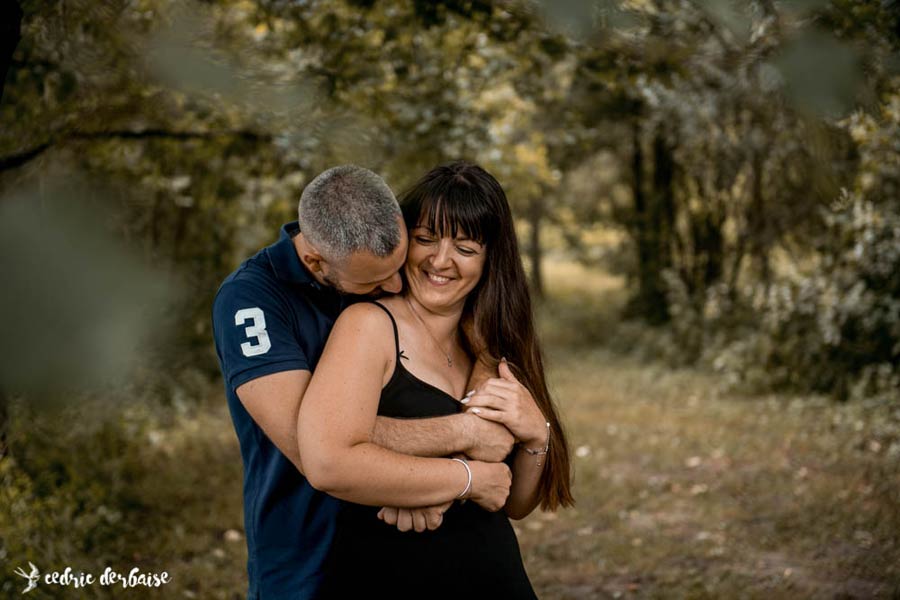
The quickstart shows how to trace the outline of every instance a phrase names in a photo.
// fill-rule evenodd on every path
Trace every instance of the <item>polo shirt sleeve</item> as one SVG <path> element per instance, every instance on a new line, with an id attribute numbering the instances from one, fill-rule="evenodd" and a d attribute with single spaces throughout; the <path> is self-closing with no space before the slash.
<path id="1" fill-rule="evenodd" d="M 266 375 L 289 370 L 310 370 L 307 356 L 297 339 L 294 330 L 289 306 L 279 294 L 263 289 L 248 281 L 232 281 L 223 285 L 216 297 L 213 308 L 213 324 L 215 341 L 226 384 L 232 390 L 249 381 Z"/>

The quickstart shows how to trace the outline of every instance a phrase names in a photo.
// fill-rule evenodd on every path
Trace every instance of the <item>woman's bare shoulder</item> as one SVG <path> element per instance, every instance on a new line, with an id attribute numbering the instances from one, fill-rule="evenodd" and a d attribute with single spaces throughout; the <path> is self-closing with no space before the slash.
<path id="1" fill-rule="evenodd" d="M 371 302 L 358 302 L 343 310 L 335 324 L 334 333 L 339 334 L 373 336 L 377 339 L 387 334 L 389 340 L 393 345 L 393 329 L 390 318 L 383 309 Z"/>

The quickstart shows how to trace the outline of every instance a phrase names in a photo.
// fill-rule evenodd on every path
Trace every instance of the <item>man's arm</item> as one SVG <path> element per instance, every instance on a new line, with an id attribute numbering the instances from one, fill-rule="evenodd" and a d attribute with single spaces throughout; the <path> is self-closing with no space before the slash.
<path id="1" fill-rule="evenodd" d="M 290 370 L 267 375 L 250 381 L 238 387 L 236 393 L 243 406 L 276 447 L 294 464 L 302 474 L 303 470 L 298 447 L 296 426 L 300 405 L 311 378 L 311 373 L 307 370 Z"/>
<path id="2" fill-rule="evenodd" d="M 488 462 L 500 462 L 510 453 L 515 440 L 513 435 L 502 425 L 488 421 L 467 413 L 441 417 L 414 419 L 399 419 L 384 417 L 377 417 L 371 439 L 373 443 L 396 452 L 420 457 L 438 457 L 461 453 L 473 459 Z"/>
<path id="3" fill-rule="evenodd" d="M 462 413 L 456 415 L 423 419 L 400 419 L 377 417 L 372 436 L 373 443 L 399 453 L 424 457 L 440 457 L 462 452 L 476 460 L 499 462 L 510 452 L 514 439 L 505 427 L 470 414 Z M 239 399 L 250 415 L 275 445 L 300 471 L 304 473 L 298 445 L 296 425 L 301 404 L 312 375 L 308 370 L 290 370 L 260 377 L 238 387 L 236 391 Z"/>

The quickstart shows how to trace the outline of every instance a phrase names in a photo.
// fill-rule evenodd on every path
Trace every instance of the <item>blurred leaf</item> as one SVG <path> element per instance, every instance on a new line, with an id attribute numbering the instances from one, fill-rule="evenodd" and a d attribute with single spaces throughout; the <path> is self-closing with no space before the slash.
<path id="1" fill-rule="evenodd" d="M 103 228 L 103 214 L 84 209 L 91 190 L 74 188 L 71 182 L 58 181 L 46 190 L 19 190 L 0 201 L 0 271 L 6 290 L 0 298 L 0 312 L 5 315 L 4 334 L 0 340 L 0 380 L 9 390 L 36 394 L 104 384 L 125 377 L 136 358 L 139 345 L 155 327 L 154 311 L 173 296 L 174 288 L 162 275 L 133 256 Z"/>
<path id="2" fill-rule="evenodd" d="M 786 94 L 798 109 L 828 118 L 834 118 L 845 114 L 852 108 L 863 81 L 858 52 L 853 48 L 822 32 L 809 31 L 789 43 L 774 64 L 783 77 Z"/>
<path id="3" fill-rule="evenodd" d="M 737 0 L 703 0 L 700 4 L 713 20 L 724 27 L 733 34 L 735 38 L 744 42 L 749 38 L 751 22 L 748 3 Z"/>
<path id="4" fill-rule="evenodd" d="M 209 96 L 219 96 L 227 101 L 245 105 L 258 114 L 270 113 L 301 112 L 309 108 L 315 96 L 315 86 L 311 83 L 286 82 L 272 74 L 268 77 L 263 70 L 239 69 L 227 57 L 202 44 L 212 37 L 208 31 L 211 27 L 209 20 L 204 18 L 201 12 L 187 5 L 179 7 L 169 27 L 160 29 L 150 40 L 146 54 L 146 61 L 152 73 L 167 85 L 192 95 Z"/>
<path id="5" fill-rule="evenodd" d="M 798 12 L 809 12 L 827 7 L 831 2 L 828 0 L 783 0 L 780 4 L 785 8 L 791 11 Z"/>
<path id="6" fill-rule="evenodd" d="M 537 4 L 541 12 L 555 29 L 566 33 L 575 38 L 582 39 L 589 37 L 591 33 L 601 27 L 621 28 L 633 25 L 635 21 L 632 14 L 622 8 L 621 3 L 615 0 L 537 0 Z"/>

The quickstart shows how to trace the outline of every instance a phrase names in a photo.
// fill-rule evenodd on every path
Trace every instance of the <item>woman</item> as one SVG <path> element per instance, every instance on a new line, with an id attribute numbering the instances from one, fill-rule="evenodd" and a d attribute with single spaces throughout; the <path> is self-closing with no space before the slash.
<path id="1" fill-rule="evenodd" d="M 546 385 L 532 317 L 531 305 L 506 195 L 495 179 L 480 167 L 460 162 L 432 169 L 405 196 L 402 202 L 410 240 L 404 273 L 407 284 L 402 295 L 352 306 L 340 316 L 304 399 L 302 424 L 311 429 L 298 433 L 305 464 L 359 443 L 361 430 L 371 428 L 377 415 L 417 418 L 451 414 L 463 409 L 505 425 L 520 443 L 507 460 L 513 479 L 501 512 L 490 501 L 498 496 L 471 487 L 492 476 L 476 463 L 463 464 L 469 476 L 461 497 L 471 492 L 473 501 L 450 506 L 437 529 L 420 533 L 403 533 L 377 520 L 385 512 L 359 504 L 346 504 L 339 521 L 324 587 L 326 597 L 466 597 L 534 598 L 508 517 L 523 518 L 539 503 L 547 510 L 573 504 L 569 483 L 569 462 L 565 438 Z M 344 462 L 332 490 L 346 483 L 347 496 L 366 482 L 365 475 Z M 477 356 L 480 369 L 494 375 L 462 400 Z M 328 420 L 328 432 L 310 426 Z M 354 355 L 351 375 L 346 354 Z M 359 350 L 360 344 L 368 344 L 364 357 Z M 377 399 L 372 389 L 382 389 Z"/>

